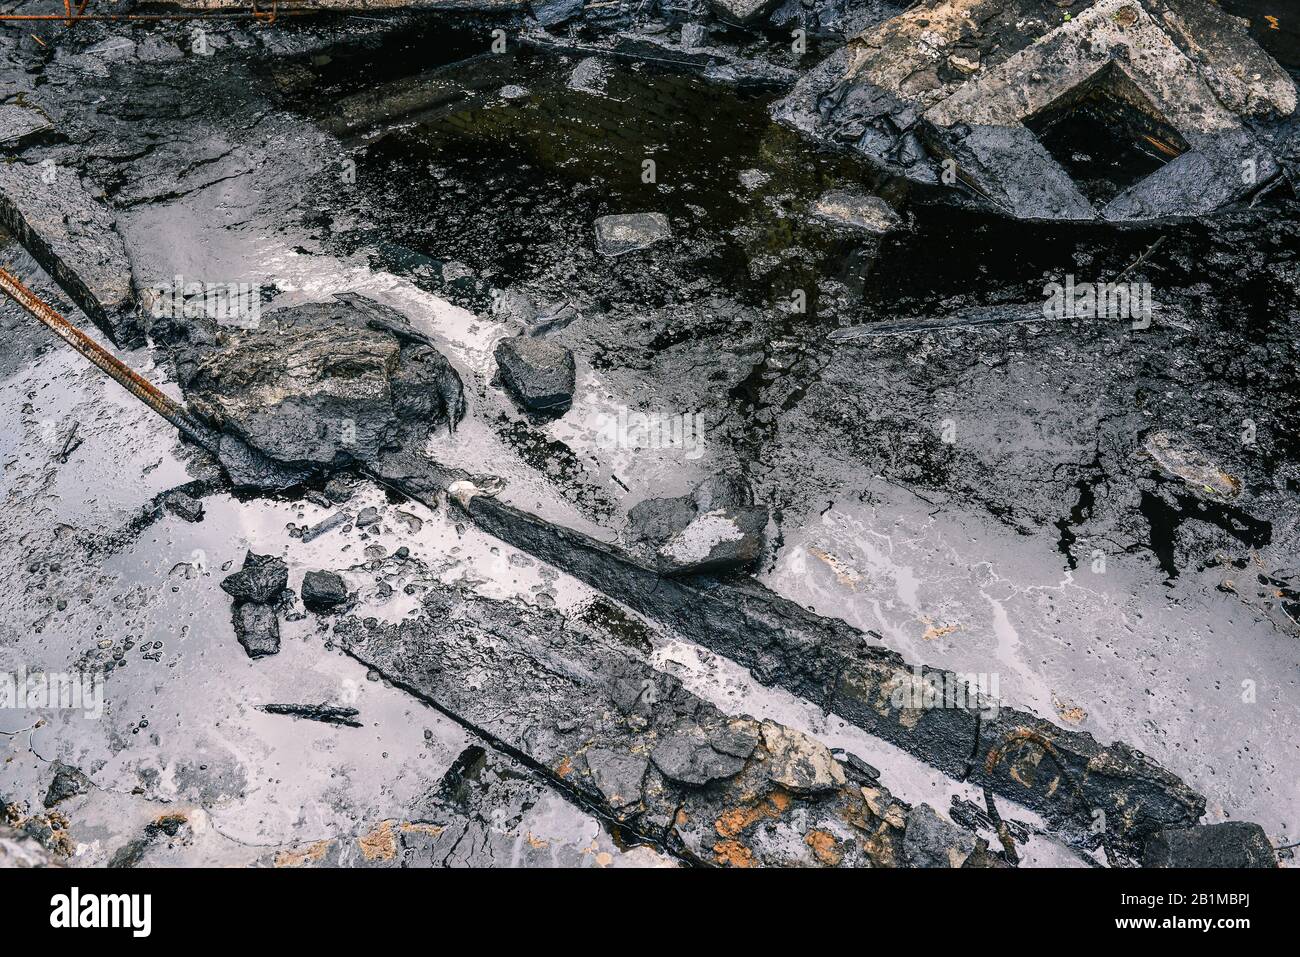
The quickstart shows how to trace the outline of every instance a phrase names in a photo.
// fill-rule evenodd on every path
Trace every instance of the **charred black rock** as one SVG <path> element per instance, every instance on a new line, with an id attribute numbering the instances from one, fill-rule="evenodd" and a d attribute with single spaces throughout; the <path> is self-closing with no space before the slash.
<path id="1" fill-rule="evenodd" d="M 187 522 L 194 523 L 200 522 L 204 516 L 203 503 L 180 491 L 174 491 L 166 494 L 163 499 L 163 505 L 166 510 Z"/>
<path id="2" fill-rule="evenodd" d="M 1263 829 L 1257 824 L 1246 822 L 1226 822 L 1187 828 L 1161 830 L 1150 838 L 1146 844 L 1143 866 L 1155 868 L 1274 868 L 1278 866 L 1276 855 Z"/>
<path id="3" fill-rule="evenodd" d="M 354 719 L 359 713 L 358 709 L 322 704 L 277 704 L 261 705 L 258 709 L 270 714 L 282 715 L 325 723 L 357 728 L 363 725 Z"/>
<path id="4" fill-rule="evenodd" d="M 269 605 L 256 602 L 245 602 L 236 605 L 234 609 L 234 625 L 237 637 L 251 659 L 256 659 L 278 653 L 280 646 L 279 625 L 275 610 Z"/>
<path id="5" fill-rule="evenodd" d="M 92 786 L 89 778 L 77 768 L 55 761 L 55 773 L 44 799 L 44 807 L 49 808 L 72 797 L 88 793 Z"/>
<path id="6" fill-rule="evenodd" d="M 524 408 L 538 412 L 555 412 L 567 409 L 571 403 L 576 379 L 575 361 L 571 351 L 555 342 L 527 337 L 516 337 L 502 340 L 496 347 L 495 355 L 503 384 Z"/>
<path id="7" fill-rule="evenodd" d="M 319 613 L 327 612 L 345 603 L 348 598 L 348 590 L 341 576 L 331 571 L 310 571 L 304 576 L 301 592 L 303 603 L 309 610 Z"/>
<path id="8" fill-rule="evenodd" d="M 274 601 L 288 585 L 288 568 L 284 561 L 278 557 L 257 555 L 249 551 L 246 555 L 243 568 L 225 578 L 221 584 L 222 589 L 238 601 L 268 604 Z"/>
<path id="9" fill-rule="evenodd" d="M 727 571 L 750 566 L 762 553 L 768 516 L 766 509 L 752 504 L 743 486 L 729 478 L 720 478 L 701 484 L 691 495 L 674 498 L 645 500 L 630 509 L 628 534 L 633 546 L 664 574 L 684 574 Z"/>

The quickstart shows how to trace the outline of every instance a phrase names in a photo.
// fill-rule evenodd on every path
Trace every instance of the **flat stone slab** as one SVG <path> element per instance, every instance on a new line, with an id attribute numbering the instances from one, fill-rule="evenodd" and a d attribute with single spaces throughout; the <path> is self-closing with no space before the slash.
<path id="1" fill-rule="evenodd" d="M 672 231 L 667 217 L 660 213 L 638 213 L 603 216 L 595 220 L 596 242 L 597 250 L 605 256 L 617 256 L 646 248 L 671 237 Z"/>
<path id="2" fill-rule="evenodd" d="M 899 218 L 891 206 L 878 196 L 839 190 L 834 190 L 826 193 L 813 203 L 809 211 L 815 218 L 839 227 L 872 235 L 881 236 L 893 231 L 899 225 Z"/>
<path id="3" fill-rule="evenodd" d="M 729 716 L 692 694 L 676 678 L 658 671 L 620 639 L 585 620 L 477 595 L 450 585 L 433 584 L 421 614 L 392 625 L 351 616 L 337 623 L 335 634 L 350 655 L 514 753 L 555 784 L 616 821 L 626 829 L 689 862 L 730 866 L 904 866 L 901 844 L 908 807 L 802 733 L 773 723 Z"/>
<path id="4" fill-rule="evenodd" d="M 0 145 L 12 148 L 19 146 L 30 137 L 52 128 L 52 124 L 46 116 L 39 111 L 16 104 L 0 104 Z"/>
<path id="5" fill-rule="evenodd" d="M 143 343 L 143 332 L 134 308 L 131 267 L 123 241 L 115 229 L 115 217 L 111 210 L 88 190 L 76 174 L 68 170 L 19 163 L 0 163 L 0 225 L 12 233 L 86 315 L 110 336 L 117 346 L 132 348 Z M 44 182 L 53 171 L 53 182 Z"/>

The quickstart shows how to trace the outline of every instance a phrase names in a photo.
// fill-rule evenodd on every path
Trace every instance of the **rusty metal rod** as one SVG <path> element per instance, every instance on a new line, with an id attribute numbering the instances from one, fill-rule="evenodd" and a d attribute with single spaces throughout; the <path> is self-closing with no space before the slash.
<path id="1" fill-rule="evenodd" d="M 79 21 L 128 22 L 132 21 L 141 22 L 206 20 L 239 20 L 248 19 L 271 23 L 278 17 L 287 16 L 303 16 L 319 13 L 316 9 L 279 10 L 278 13 L 248 12 L 176 14 L 126 14 L 122 15 L 84 14 L 73 13 L 70 18 L 65 14 L 0 14 L 0 22 L 11 21 L 59 21 L 74 24 Z"/>
<path id="2" fill-rule="evenodd" d="M 110 353 L 44 302 L 7 269 L 0 267 L 0 289 L 12 299 L 125 389 L 186 436 L 215 455 L 218 447 L 217 434 L 194 418 L 184 408 Z"/>

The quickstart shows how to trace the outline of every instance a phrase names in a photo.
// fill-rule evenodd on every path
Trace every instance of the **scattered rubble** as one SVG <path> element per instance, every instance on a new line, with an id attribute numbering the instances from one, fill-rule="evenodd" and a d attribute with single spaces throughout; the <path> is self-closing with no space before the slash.
<path id="1" fill-rule="evenodd" d="M 652 668 L 620 642 L 548 609 L 530 609 L 437 585 L 429 590 L 422 615 L 393 625 L 351 617 L 339 622 L 334 633 L 348 653 L 521 759 L 558 786 L 618 821 L 628 831 L 692 862 L 737 867 L 778 864 L 815 866 L 902 865 L 900 844 L 907 808 L 880 789 L 873 812 L 850 770 L 801 735 L 743 718 L 729 718 L 683 689 L 677 680 Z M 487 664 L 477 649 L 486 641 L 493 650 L 490 681 L 482 684 L 471 673 Z M 788 789 L 778 778 L 807 787 L 802 793 Z"/>
<path id="2" fill-rule="evenodd" d="M 964 186 L 976 201 L 1014 218 L 1134 222 L 1210 213 L 1246 197 L 1282 172 L 1277 156 L 1288 151 L 1298 102 L 1295 83 L 1231 18 L 1208 0 L 1103 0 L 1058 17 L 1038 0 L 927 0 L 855 37 L 801 79 L 791 94 L 773 108 L 775 117 L 820 142 L 852 149 L 886 169 L 927 185 Z M 1126 168 L 1145 170 L 1099 191 L 1086 173 L 1072 172 L 1068 148 L 1051 149 L 1057 127 L 1088 116 L 1094 110 L 1107 139 L 1152 161 L 1131 160 Z M 1255 173 L 1242 177 L 1243 162 Z"/>

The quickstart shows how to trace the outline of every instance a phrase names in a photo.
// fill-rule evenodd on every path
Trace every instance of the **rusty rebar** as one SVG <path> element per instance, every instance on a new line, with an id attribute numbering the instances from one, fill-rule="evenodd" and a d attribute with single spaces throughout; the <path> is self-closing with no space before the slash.
<path id="1" fill-rule="evenodd" d="M 212 453 L 217 454 L 218 439 L 216 433 L 191 416 L 187 410 L 114 356 L 44 302 L 7 269 L 0 267 L 0 289 L 18 304 L 154 412 L 189 438 Z"/>

